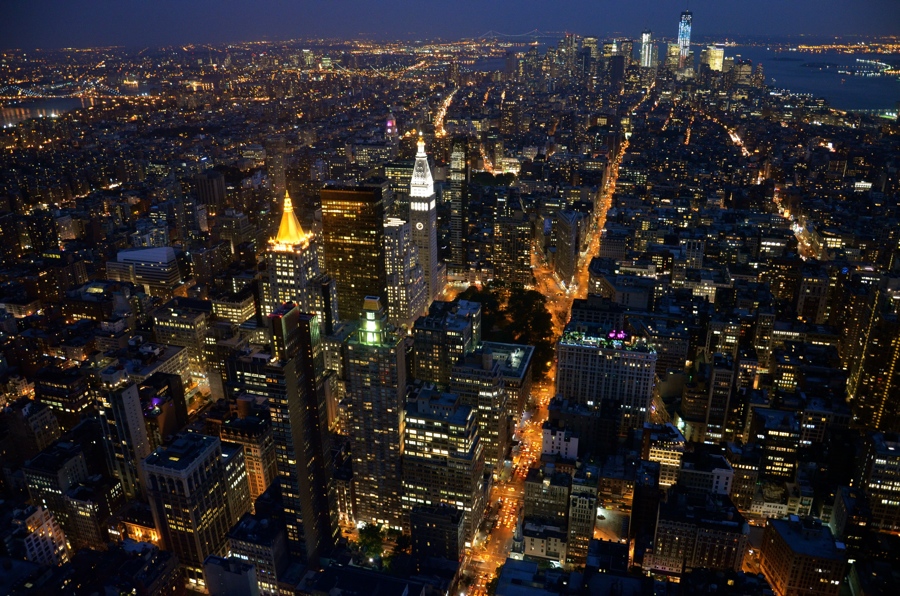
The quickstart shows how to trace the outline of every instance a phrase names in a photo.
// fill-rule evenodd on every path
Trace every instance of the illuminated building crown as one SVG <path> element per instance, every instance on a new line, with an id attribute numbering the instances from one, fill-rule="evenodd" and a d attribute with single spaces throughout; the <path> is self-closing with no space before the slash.
<path id="1" fill-rule="evenodd" d="M 308 237 L 304 232 L 294 212 L 291 199 L 288 192 L 285 190 L 283 213 L 279 228 L 276 236 L 272 239 L 272 243 L 278 245 L 287 246 L 304 245 L 308 243 Z"/>
<path id="2" fill-rule="evenodd" d="M 425 151 L 425 145 L 424 140 L 420 137 L 418 143 L 418 150 L 410 184 L 410 196 L 415 197 L 427 198 L 434 195 L 434 185 L 432 176 Z"/>

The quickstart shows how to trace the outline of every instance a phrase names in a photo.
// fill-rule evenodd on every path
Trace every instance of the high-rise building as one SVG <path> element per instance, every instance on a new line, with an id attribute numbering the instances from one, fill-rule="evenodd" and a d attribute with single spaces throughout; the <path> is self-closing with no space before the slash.
<path id="1" fill-rule="evenodd" d="M 484 444 L 485 460 L 486 467 L 496 473 L 500 471 L 509 446 L 509 422 L 510 414 L 504 381 L 500 368 L 500 363 L 494 360 L 490 350 L 477 350 L 463 357 L 450 371 L 450 390 L 460 396 L 460 403 L 471 407 L 476 414 L 481 439 Z"/>
<path id="2" fill-rule="evenodd" d="M 727 441 L 734 440 L 742 431 L 739 417 L 732 411 L 737 405 L 734 387 L 737 370 L 730 354 L 715 353 L 710 359 L 701 353 L 692 365 L 688 380 L 682 392 L 682 401 L 678 415 L 684 423 L 684 434 L 687 441 L 716 443 L 723 440 Z"/>
<path id="3" fill-rule="evenodd" d="M 406 352 L 403 339 L 394 333 L 388 323 L 385 310 L 378 298 L 369 295 L 363 304 L 357 336 L 348 342 L 345 373 L 347 398 L 350 405 L 350 431 L 356 505 L 355 512 L 357 520 L 400 528 L 404 526 L 401 498 L 402 491 L 401 458 L 403 437 L 406 382 Z"/>
<path id="4" fill-rule="evenodd" d="M 98 407 L 104 431 L 104 440 L 110 469 L 121 483 L 125 493 L 129 499 L 143 498 L 143 490 L 140 471 L 140 464 L 152 451 L 143 410 L 142 402 L 137 385 L 123 380 L 103 388 L 98 394 Z"/>
<path id="5" fill-rule="evenodd" d="M 728 497 L 711 498 L 704 494 L 689 494 L 673 489 L 664 503 L 660 506 L 652 551 L 644 556 L 643 566 L 645 570 L 677 575 L 694 568 L 740 571 L 749 540 L 749 526 Z"/>
<path id="6" fill-rule="evenodd" d="M 389 321 L 395 326 L 409 328 L 418 317 L 425 312 L 426 304 L 429 300 L 426 281 L 420 261 L 418 248 L 413 242 L 410 223 L 397 218 L 389 218 L 385 223 L 384 229 L 385 247 L 385 260 L 387 281 L 385 290 Z"/>
<path id="7" fill-rule="evenodd" d="M 497 216 L 494 220 L 493 255 L 494 277 L 507 283 L 525 286 L 530 286 L 535 282 L 531 266 L 531 239 L 533 235 L 531 222 L 524 212 L 519 211 L 508 215 Z"/>
<path id="8" fill-rule="evenodd" d="M 152 296 L 168 300 L 174 297 L 182 284 L 182 276 L 179 268 L 176 254 L 174 249 L 170 247 L 163 247 L 121 251 L 117 255 L 116 261 L 106 262 L 108 280 L 129 282 L 143 287 L 144 291 Z"/>
<path id="9" fill-rule="evenodd" d="M 12 511 L 12 525 L 25 528 L 23 540 L 26 560 L 46 566 L 58 566 L 70 560 L 70 553 L 65 535 L 60 525 L 51 512 L 45 507 L 38 505 Z"/>
<path id="10" fill-rule="evenodd" d="M 268 293 L 263 304 L 264 315 L 273 312 L 282 304 L 289 302 L 297 304 L 301 312 L 317 314 L 325 332 L 329 330 L 337 318 L 337 299 L 331 278 L 321 273 L 319 265 L 318 247 L 311 237 L 304 232 L 294 211 L 291 197 L 285 191 L 283 215 L 276 236 L 270 240 L 266 253 L 268 273 Z"/>
<path id="11" fill-rule="evenodd" d="M 900 486 L 900 438 L 897 434 L 871 433 L 867 437 L 859 459 L 858 476 L 855 480 L 855 485 L 864 490 L 868 498 L 871 515 L 870 528 L 885 532 L 900 532 L 900 498 L 897 491 Z"/>
<path id="12" fill-rule="evenodd" d="M 443 290 L 442 274 L 438 259 L 437 226 L 437 212 L 434 185 L 426 153 L 424 140 L 420 138 L 418 142 L 418 150 L 410 185 L 410 223 L 412 227 L 412 239 L 418 250 L 419 261 L 422 267 L 426 288 L 426 306 L 432 302 Z"/>
<path id="13" fill-rule="evenodd" d="M 58 442 L 43 451 L 34 458 L 26 462 L 22 468 L 31 503 L 36 506 L 47 508 L 53 515 L 67 534 L 71 532 L 73 526 L 70 522 L 70 511 L 65 498 L 66 492 L 75 485 L 88 479 L 88 466 L 83 451 L 78 445 L 68 442 Z"/>
<path id="14" fill-rule="evenodd" d="M 227 548 L 226 534 L 231 524 L 227 482 L 219 438 L 193 433 L 184 433 L 165 449 L 160 448 L 143 461 L 147 482 L 147 496 L 151 506 L 155 523 L 165 547 L 176 554 L 182 567 L 187 585 L 204 588 L 203 563 L 208 555 L 224 555 Z"/>
<path id="15" fill-rule="evenodd" d="M 465 518 L 465 540 L 471 544 L 484 511 L 486 496 L 484 477 L 484 451 L 479 437 L 475 413 L 470 406 L 460 405 L 458 396 L 448 393 L 439 393 L 432 385 L 425 385 L 411 396 L 406 405 L 405 430 L 402 466 L 403 480 L 403 504 L 407 513 L 417 506 L 450 505 L 462 512 Z"/>
<path id="16" fill-rule="evenodd" d="M 284 525 L 274 518 L 260 517 L 247 513 L 228 532 L 229 550 L 232 556 L 255 566 L 260 596 L 275 596 L 279 594 L 278 579 L 287 569 L 290 562 Z"/>
<path id="17" fill-rule="evenodd" d="M 600 325 L 575 322 L 567 326 L 558 344 L 557 356 L 558 362 L 557 395 L 574 403 L 584 405 L 596 411 L 601 411 L 610 404 L 617 402 L 621 403 L 622 411 L 621 433 L 630 428 L 640 428 L 649 416 L 656 365 L 656 351 L 643 340 L 629 336 L 625 331 L 609 330 Z"/>
<path id="18" fill-rule="evenodd" d="M 642 459 L 660 463 L 660 475 L 659 482 L 660 486 L 667 488 L 675 484 L 678 480 L 683 457 L 685 453 L 685 439 L 681 432 L 672 423 L 660 424 L 645 423 L 643 429 Z"/>
<path id="19" fill-rule="evenodd" d="M 248 480 L 251 503 L 255 503 L 256 499 L 264 493 L 277 476 L 277 469 L 275 453 L 275 446 L 271 422 L 266 418 L 254 416 L 235 418 L 226 421 L 221 425 L 220 434 L 220 440 L 242 445 L 244 452 L 244 457 Z"/>
<path id="20" fill-rule="evenodd" d="M 587 557 L 589 544 L 593 538 L 597 509 L 599 476 L 594 472 L 587 470 L 583 467 L 574 474 L 569 495 L 568 522 L 567 563 L 574 565 L 581 565 L 585 563 Z"/>
<path id="21" fill-rule="evenodd" d="M 451 269 L 454 274 L 465 275 L 468 270 L 468 220 L 469 198 L 468 188 L 469 178 L 469 143 L 467 137 L 455 137 L 451 144 L 450 167 L 450 186 L 447 192 L 447 199 L 450 204 L 451 214 L 450 218 L 451 236 L 450 242 L 451 248 Z"/>
<path id="22" fill-rule="evenodd" d="M 228 386 L 233 396 L 243 393 L 267 398 L 270 408 L 277 469 L 285 515 L 289 548 L 292 555 L 315 566 L 320 556 L 332 547 L 337 536 L 337 525 L 328 502 L 329 464 L 330 447 L 327 436 L 327 409 L 324 390 L 324 365 L 318 325 L 315 315 L 300 312 L 298 306 L 286 302 L 268 317 L 272 341 L 271 351 L 259 349 L 231 359 L 227 365 Z"/>
<path id="23" fill-rule="evenodd" d="M 640 64 L 642 68 L 651 68 L 655 66 L 653 62 L 653 43 L 652 32 L 649 30 L 643 30 L 641 37 Z"/>
<path id="24" fill-rule="evenodd" d="M 477 348 L 481 339 L 481 307 L 479 303 L 460 300 L 456 300 L 452 302 L 436 301 L 431 304 L 427 314 L 418 318 L 413 328 L 414 354 L 414 375 L 416 379 L 445 386 L 450 382 L 450 372 L 460 359 Z"/>
<path id="25" fill-rule="evenodd" d="M 442 504 L 429 506 L 421 505 L 413 508 L 410 512 L 410 528 L 412 556 L 420 569 L 427 565 L 428 559 L 439 558 L 455 562 L 460 560 L 465 547 L 465 515 L 458 508 Z"/>
<path id="26" fill-rule="evenodd" d="M 265 147 L 266 151 L 265 160 L 265 165 L 271 188 L 276 196 L 280 196 L 286 192 L 285 159 L 285 153 L 286 145 L 284 136 L 274 136 L 267 139 Z"/>
<path id="27" fill-rule="evenodd" d="M 836 596 L 841 592 L 846 566 L 846 554 L 843 544 L 836 543 L 830 529 L 820 521 L 812 518 L 802 519 L 793 514 L 789 519 L 768 519 L 764 533 L 760 555 L 760 569 L 765 576 L 776 596 L 792 596 L 798 594 L 813 596 Z"/>
<path id="28" fill-rule="evenodd" d="M 209 169 L 204 172 L 197 174 L 194 179 L 196 186 L 199 203 L 206 206 L 207 210 L 210 214 L 222 213 L 226 205 L 226 192 L 225 181 L 223 173 L 217 170 Z"/>
<path id="29" fill-rule="evenodd" d="M 682 11 L 680 18 L 678 32 L 679 60 L 679 69 L 684 69 L 693 66 L 689 64 L 690 48 L 690 42 L 692 23 L 692 13 L 689 11 Z"/>
<path id="30" fill-rule="evenodd" d="M 386 206 L 390 193 L 389 184 L 386 180 L 382 183 L 371 183 L 358 186 L 326 186 L 321 192 L 324 245 L 326 269 L 334 278 L 337 290 L 338 303 L 345 317 L 353 318 L 361 312 L 367 296 L 384 297 L 386 280 L 384 229 Z"/>

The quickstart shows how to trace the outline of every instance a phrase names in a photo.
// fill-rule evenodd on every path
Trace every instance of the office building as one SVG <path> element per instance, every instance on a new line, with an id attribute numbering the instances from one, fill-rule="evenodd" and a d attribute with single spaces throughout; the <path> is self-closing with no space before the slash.
<path id="1" fill-rule="evenodd" d="M 493 253 L 494 279 L 502 280 L 506 283 L 528 287 L 532 286 L 534 282 L 534 277 L 531 267 L 531 251 L 532 223 L 524 212 L 518 211 L 511 214 L 497 216 L 494 220 Z"/>
<path id="2" fill-rule="evenodd" d="M 790 596 L 801 594 L 812 596 L 837 596 L 840 592 L 846 569 L 846 554 L 843 545 L 835 541 L 828 526 L 812 518 L 801 518 L 793 515 L 788 519 L 768 519 L 764 533 L 760 555 L 760 568 L 777 596 Z"/>
<path id="3" fill-rule="evenodd" d="M 128 282 L 141 287 L 148 295 L 166 300 L 173 298 L 180 290 L 182 283 L 182 276 L 174 248 L 169 247 L 161 247 L 121 251 L 117 255 L 116 261 L 111 261 L 106 263 L 107 279 L 114 281 Z"/>
<path id="4" fill-rule="evenodd" d="M 103 442 L 106 449 L 109 468 L 120 482 L 125 494 L 130 499 L 138 499 L 143 497 L 143 486 L 140 469 L 141 462 L 150 455 L 153 447 L 148 435 L 142 400 L 137 385 L 124 379 L 117 382 L 114 377 L 109 377 L 109 382 L 98 393 L 98 407 L 104 433 Z"/>
<path id="5" fill-rule="evenodd" d="M 588 470 L 583 467 L 574 474 L 569 495 L 568 520 L 567 563 L 571 565 L 583 565 L 587 560 L 589 545 L 593 539 L 598 505 L 598 490 L 599 476 L 593 470 Z"/>
<path id="6" fill-rule="evenodd" d="M 12 525 L 24 529 L 23 543 L 25 559 L 31 562 L 50 567 L 62 565 L 70 559 L 71 555 L 64 532 L 52 513 L 46 507 L 31 505 L 24 509 L 19 509 L 12 512 Z"/>
<path id="7" fill-rule="evenodd" d="M 224 421 L 221 427 L 219 437 L 223 441 L 243 446 L 251 505 L 257 498 L 265 492 L 277 476 L 276 453 L 272 424 L 269 419 L 257 416 L 249 416 L 241 418 L 234 418 Z"/>
<path id="8" fill-rule="evenodd" d="M 643 560 L 643 570 L 677 576 L 697 568 L 737 572 L 741 570 L 749 538 L 749 526 L 728 497 L 713 498 L 704 494 L 690 494 L 677 490 L 671 490 L 667 499 L 660 507 L 652 552 L 646 553 Z"/>
<path id="9" fill-rule="evenodd" d="M 457 300 L 452 302 L 438 301 L 432 302 L 427 313 L 416 320 L 413 329 L 414 355 L 414 377 L 419 380 L 445 386 L 450 382 L 450 372 L 460 359 L 474 351 L 480 345 L 481 333 L 481 304 L 473 302 Z"/>
<path id="10" fill-rule="evenodd" d="M 328 501 L 330 474 L 330 448 L 327 436 L 327 410 L 323 385 L 324 363 L 316 315 L 301 312 L 294 303 L 285 303 L 267 318 L 272 341 L 271 349 L 256 348 L 227 362 L 227 384 L 231 395 L 259 396 L 269 401 L 276 463 L 286 524 L 289 549 L 292 556 L 315 567 L 321 555 L 329 551 L 337 537 L 337 523 Z"/>
<path id="11" fill-rule="evenodd" d="M 663 425 L 646 423 L 643 427 L 643 440 L 642 459 L 660 463 L 660 475 L 659 482 L 661 486 L 667 488 L 675 484 L 678 480 L 683 458 L 685 454 L 685 439 L 682 433 L 671 422 Z"/>
<path id="12" fill-rule="evenodd" d="M 441 503 L 436 505 L 419 505 L 410 510 L 410 531 L 412 555 L 420 570 L 426 566 L 429 559 L 439 558 L 458 563 L 462 558 L 465 547 L 466 526 L 464 513 L 455 507 Z"/>
<path id="13" fill-rule="evenodd" d="M 714 443 L 733 440 L 741 434 L 741 410 L 739 401 L 734 388 L 737 372 L 734 361 L 730 354 L 715 353 L 711 358 L 701 353 L 692 364 L 687 382 L 683 388 L 681 405 L 676 418 L 683 422 L 685 438 L 689 441 Z"/>
<path id="14" fill-rule="evenodd" d="M 338 305 L 336 293 L 332 279 L 321 272 L 317 245 L 311 236 L 304 232 L 295 213 L 290 195 L 285 191 L 282 216 L 277 233 L 269 242 L 266 252 L 266 259 L 268 274 L 268 294 L 263 302 L 263 313 L 267 315 L 274 311 L 282 304 L 289 302 L 297 304 L 301 312 L 317 314 L 323 327 L 322 332 L 329 333 L 338 316 Z"/>
<path id="15" fill-rule="evenodd" d="M 229 527 L 235 524 L 243 515 L 251 510 L 250 494 L 246 464 L 243 447 L 239 444 L 226 442 L 221 442 L 222 461 L 226 486 L 227 501 L 229 516 Z"/>
<path id="16" fill-rule="evenodd" d="M 683 454 L 678 481 L 678 487 L 685 491 L 700 494 L 726 496 L 731 494 L 734 478 L 734 471 L 731 465 L 725 457 L 721 455 L 709 453 L 703 450 L 698 450 Z"/>
<path id="17" fill-rule="evenodd" d="M 365 522 L 383 524 L 396 528 L 405 527 L 401 498 L 402 492 L 401 455 L 402 450 L 406 383 L 406 352 L 404 340 L 393 332 L 387 321 L 386 312 L 379 298 L 370 296 L 364 302 L 357 335 L 347 343 L 346 393 L 350 409 L 350 431 L 353 465 L 356 519 Z"/>
<path id="18" fill-rule="evenodd" d="M 409 221 L 412 228 L 412 240 L 418 250 L 418 255 L 425 281 L 426 291 L 426 307 L 443 291 L 442 273 L 438 258 L 437 219 L 437 210 L 433 179 L 425 150 L 425 142 L 420 138 L 418 142 L 418 150 L 409 189 L 410 199 L 410 210 Z"/>
<path id="19" fill-rule="evenodd" d="M 260 517 L 247 513 L 231 529 L 228 534 L 230 556 L 255 566 L 260 596 L 277 596 L 279 592 L 278 585 L 279 577 L 285 573 L 290 563 L 285 527 L 277 518 Z"/>
<path id="20" fill-rule="evenodd" d="M 565 525 L 570 505 L 569 499 L 573 481 L 569 473 L 555 470 L 553 464 L 545 464 L 544 468 L 532 468 L 528 470 L 524 486 L 524 505 L 523 514 L 525 518 L 538 518 L 554 523 Z"/>
<path id="21" fill-rule="evenodd" d="M 194 180 L 196 185 L 197 199 L 200 204 L 205 205 L 209 214 L 214 215 L 223 212 L 226 206 L 226 189 L 224 176 L 222 172 L 214 169 L 210 169 L 195 175 Z"/>
<path id="22" fill-rule="evenodd" d="M 237 557 L 232 556 L 226 557 L 211 555 L 203 562 L 203 573 L 206 591 L 212 596 L 260 596 L 262 593 L 259 588 L 257 573 L 255 566 Z"/>
<path id="23" fill-rule="evenodd" d="M 389 218 L 385 223 L 384 229 L 385 247 L 386 285 L 385 292 L 389 320 L 395 327 L 410 328 L 417 318 L 424 313 L 428 300 L 426 279 L 424 275 L 417 246 L 413 242 L 410 223 L 396 218 Z"/>
<path id="24" fill-rule="evenodd" d="M 68 442 L 58 442 L 43 451 L 34 458 L 26 462 L 22 469 L 30 500 L 33 505 L 49 510 L 67 535 L 74 527 L 70 522 L 70 511 L 65 496 L 67 491 L 79 483 L 86 481 L 89 475 L 87 462 L 81 446 Z"/>
<path id="25" fill-rule="evenodd" d="M 404 445 L 402 463 L 404 509 L 410 511 L 417 506 L 450 505 L 464 515 L 465 541 L 471 544 L 484 511 L 486 496 L 484 477 L 484 451 L 479 437 L 475 413 L 471 407 L 459 404 L 458 396 L 448 393 L 439 393 L 431 384 L 419 388 L 408 400 L 406 406 Z"/>
<path id="26" fill-rule="evenodd" d="M 481 347 L 484 351 L 490 351 L 494 361 L 499 363 L 507 395 L 508 406 L 511 414 L 515 420 L 520 419 L 531 395 L 532 379 L 532 358 L 534 354 L 534 346 L 485 341 L 480 343 Z M 479 322 L 478 337 L 480 339 L 480 320 Z M 478 303 L 468 303 L 479 306 Z"/>
<path id="27" fill-rule="evenodd" d="M 231 524 L 230 519 L 228 488 L 222 456 L 221 444 L 219 438 L 193 433 L 186 433 L 178 436 L 174 442 L 166 448 L 159 448 L 143 462 L 147 483 L 147 496 L 153 512 L 154 521 L 166 549 L 174 552 L 178 556 L 187 585 L 197 588 L 204 588 L 203 563 L 208 555 L 224 556 L 227 547 L 226 534 Z"/>
<path id="28" fill-rule="evenodd" d="M 870 528 L 886 532 L 900 532 L 900 435 L 889 433 L 870 433 L 866 438 L 859 459 L 857 470 L 856 486 L 864 490 L 868 498 L 871 515 Z"/>
<path id="29" fill-rule="evenodd" d="M 494 361 L 490 350 L 481 349 L 471 353 L 462 359 L 450 370 L 450 391 L 460 396 L 460 403 L 471 407 L 476 414 L 480 436 L 484 446 L 486 468 L 497 474 L 502 466 L 509 448 L 509 419 L 510 415 L 505 387 L 499 364 Z"/>
<path id="30" fill-rule="evenodd" d="M 584 323 L 569 323 L 558 344 L 557 356 L 558 366 L 556 389 L 557 395 L 576 404 L 583 404 L 596 411 L 602 411 L 608 404 L 620 403 L 622 407 L 621 433 L 630 428 L 640 428 L 648 418 L 656 369 L 656 351 L 643 340 L 629 335 L 623 331 L 609 331 L 598 324 Z"/>
<path id="31" fill-rule="evenodd" d="M 386 205 L 390 198 L 389 182 L 385 181 L 357 186 L 327 186 L 321 190 L 323 238 L 326 269 L 335 280 L 338 304 L 344 318 L 352 320 L 361 312 L 367 296 L 384 297 L 386 280 L 384 229 Z"/>
<path id="32" fill-rule="evenodd" d="M 450 186 L 447 192 L 447 200 L 450 204 L 451 214 L 450 218 L 451 234 L 450 242 L 451 246 L 451 257 L 450 270 L 457 275 L 467 275 L 468 269 L 468 248 L 469 224 L 468 220 L 469 202 L 468 188 L 470 171 L 469 166 L 469 142 L 467 137 L 455 137 L 451 143 L 450 166 Z"/>

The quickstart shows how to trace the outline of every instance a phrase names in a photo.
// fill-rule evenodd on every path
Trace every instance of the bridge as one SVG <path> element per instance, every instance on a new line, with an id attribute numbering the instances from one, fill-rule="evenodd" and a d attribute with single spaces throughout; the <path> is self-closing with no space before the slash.
<path id="1" fill-rule="evenodd" d="M 509 39 L 513 40 L 518 39 L 528 39 L 547 38 L 558 39 L 564 36 L 566 33 L 543 32 L 536 28 L 528 32 L 517 34 L 508 34 L 491 30 L 475 37 L 474 39 Z"/>
<path id="2" fill-rule="evenodd" d="M 21 99 L 52 99 L 94 97 L 111 98 L 126 97 L 118 89 L 108 86 L 98 81 L 85 81 L 80 82 L 81 88 L 67 93 L 63 92 L 48 93 L 44 91 L 25 88 L 19 85 L 10 84 L 0 87 L 0 99 L 12 100 Z M 65 86 L 75 85 L 71 83 Z"/>

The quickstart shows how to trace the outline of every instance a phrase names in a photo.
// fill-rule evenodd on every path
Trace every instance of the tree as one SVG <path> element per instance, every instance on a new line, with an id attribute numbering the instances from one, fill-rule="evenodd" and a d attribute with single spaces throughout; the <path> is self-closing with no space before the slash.
<path id="1" fill-rule="evenodd" d="M 384 531 L 378 525 L 367 523 L 359 530 L 359 545 L 366 555 L 370 557 L 380 557 L 383 552 Z"/>
<path id="2" fill-rule="evenodd" d="M 546 374 L 554 357 L 555 343 L 552 315 L 548 310 L 546 299 L 540 292 L 518 288 L 506 288 L 493 285 L 489 285 L 480 289 L 472 285 L 460 295 L 460 299 L 482 303 L 482 330 L 484 340 L 506 343 L 520 343 L 534 346 L 535 350 L 533 359 L 534 373 L 540 379 Z"/>

